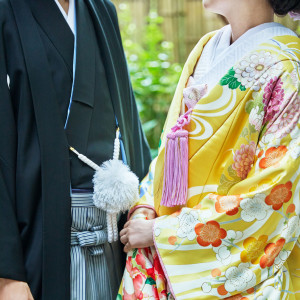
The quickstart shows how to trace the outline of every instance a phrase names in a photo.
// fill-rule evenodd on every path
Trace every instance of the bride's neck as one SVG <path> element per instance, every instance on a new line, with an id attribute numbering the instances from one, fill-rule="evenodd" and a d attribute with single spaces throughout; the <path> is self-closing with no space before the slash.
<path id="1" fill-rule="evenodd" d="M 236 10 L 229 12 L 229 14 L 225 16 L 230 24 L 232 29 L 232 43 L 234 42 L 246 32 L 250 29 L 265 23 L 274 22 L 274 13 L 272 9 L 265 1 L 261 1 L 257 2 L 256 3 L 255 7 L 252 8 L 248 6 L 242 5 L 236 8 Z"/>

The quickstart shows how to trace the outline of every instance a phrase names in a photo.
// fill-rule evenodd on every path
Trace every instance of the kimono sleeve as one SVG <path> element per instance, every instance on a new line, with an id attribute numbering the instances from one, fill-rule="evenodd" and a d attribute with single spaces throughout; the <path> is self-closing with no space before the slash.
<path id="1" fill-rule="evenodd" d="M 17 223 L 15 201 L 15 182 L 16 158 L 17 136 L 15 119 L 8 84 L 8 77 L 6 67 L 6 57 L 4 33 L 2 22 L 3 22 L 2 16 L 5 11 L 0 4 L 0 278 L 14 279 L 20 281 L 26 281 L 25 270 L 23 260 L 23 252 L 20 235 Z"/>
<path id="2" fill-rule="evenodd" d="M 280 110 L 278 110 L 278 99 L 272 103 L 265 104 L 265 125 L 261 131 L 258 143 L 254 143 L 256 157 L 250 171 L 245 179 L 235 184 L 226 195 L 208 194 L 196 208 L 184 208 L 180 211 L 170 216 L 164 216 L 156 219 L 153 230 L 155 245 L 157 251 L 174 295 L 179 299 L 217 299 L 230 297 L 236 295 L 237 299 L 247 299 L 251 299 L 254 292 L 256 296 L 260 295 L 261 288 L 269 285 L 280 290 L 289 290 L 290 281 L 287 260 L 294 248 L 300 233 L 300 222 L 299 218 L 300 208 L 299 194 L 300 182 L 300 100 L 299 79 L 296 70 L 286 70 L 277 81 L 277 86 L 280 97 Z"/>
<path id="3" fill-rule="evenodd" d="M 155 167 L 157 159 L 158 158 L 155 158 L 150 165 L 148 174 L 146 176 L 142 181 L 139 188 L 140 190 L 140 197 L 138 201 L 133 205 L 129 212 L 128 217 L 129 218 L 130 218 L 134 211 L 139 208 L 149 208 L 154 210 L 155 211 L 154 203 L 153 190 L 153 180 L 155 172 Z"/>

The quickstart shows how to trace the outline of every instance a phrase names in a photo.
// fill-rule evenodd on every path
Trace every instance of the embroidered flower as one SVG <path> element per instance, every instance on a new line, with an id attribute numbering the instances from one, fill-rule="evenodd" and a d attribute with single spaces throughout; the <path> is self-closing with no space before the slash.
<path id="1" fill-rule="evenodd" d="M 259 165 L 260 168 L 265 169 L 272 166 L 277 166 L 285 155 L 287 151 L 287 147 L 282 145 L 283 146 L 276 147 L 272 147 L 267 150 L 265 154 L 265 157 L 260 160 Z"/>
<path id="2" fill-rule="evenodd" d="M 183 209 L 181 214 L 179 216 L 179 227 L 177 231 L 177 236 L 181 238 L 188 238 L 190 241 L 195 239 L 196 238 L 196 234 L 194 229 L 196 225 L 198 222 L 198 212 L 194 210 L 189 210 Z"/>
<path id="3" fill-rule="evenodd" d="M 137 298 L 138 299 L 143 299 L 143 295 L 142 291 L 144 286 L 147 279 L 147 276 L 140 271 L 139 269 L 135 268 L 133 268 L 131 273 L 131 277 L 132 277 L 135 294 L 135 295 Z"/>
<path id="4" fill-rule="evenodd" d="M 225 288 L 225 285 L 220 285 L 217 289 L 217 291 L 220 296 L 224 296 L 228 294 L 228 292 Z"/>
<path id="5" fill-rule="evenodd" d="M 283 83 L 280 77 L 279 80 L 276 76 L 275 78 L 271 79 L 268 83 L 264 90 L 263 101 L 264 105 L 265 104 L 264 108 L 265 114 L 264 119 L 264 123 L 268 121 L 271 121 L 277 115 L 280 110 L 280 107 L 284 99 L 284 90 L 282 87 Z"/>
<path id="6" fill-rule="evenodd" d="M 212 247 L 217 247 L 221 245 L 223 239 L 227 236 L 227 231 L 222 228 L 220 228 L 220 226 L 218 222 L 214 221 L 209 221 L 205 224 L 199 223 L 195 226 L 195 232 L 197 235 L 197 241 L 200 246 L 206 247 L 210 245 L 214 246 Z"/>
<path id="7" fill-rule="evenodd" d="M 264 250 L 267 244 L 268 237 L 269 236 L 263 235 L 258 238 L 258 241 L 256 238 L 252 237 L 247 238 L 243 243 L 245 250 L 241 252 L 241 261 L 244 262 L 250 262 L 253 264 L 258 264 L 259 262 L 260 257 L 264 254 Z"/>
<path id="8" fill-rule="evenodd" d="M 201 85 L 195 85 L 185 88 L 183 91 L 184 102 L 188 108 L 189 109 L 193 109 L 197 103 L 199 101 L 204 97 L 207 92 L 208 88 L 209 87 L 205 84 Z"/>
<path id="9" fill-rule="evenodd" d="M 210 198 L 215 200 L 215 208 L 218 213 L 225 213 L 228 215 L 232 215 L 230 216 L 237 214 L 239 210 L 239 207 L 240 201 L 243 199 L 238 196 L 233 195 L 231 196 L 222 196 L 210 195 Z"/>
<path id="10" fill-rule="evenodd" d="M 291 252 L 292 251 L 286 251 L 288 250 L 283 249 L 275 259 L 274 263 L 274 267 L 278 270 L 281 268 L 289 256 Z"/>
<path id="11" fill-rule="evenodd" d="M 255 155 L 256 145 L 252 140 L 249 145 L 246 145 L 242 144 L 239 150 L 236 151 L 233 158 L 235 163 L 231 167 L 237 172 L 237 176 L 241 178 L 241 179 L 245 179 L 251 169 L 254 159 Z"/>
<path id="12" fill-rule="evenodd" d="M 216 268 L 211 271 L 211 276 L 215 278 L 216 277 L 220 277 L 222 273 L 220 269 Z"/>
<path id="13" fill-rule="evenodd" d="M 277 289 L 276 289 L 272 286 L 266 286 L 268 287 L 264 288 L 262 295 L 258 296 L 257 299 L 258 300 L 271 300 L 269 299 L 276 300 L 280 300 L 281 298 L 281 291 Z"/>
<path id="14" fill-rule="evenodd" d="M 270 243 L 266 246 L 264 252 L 266 253 L 261 257 L 260 262 L 261 269 L 262 268 L 270 267 L 273 265 L 276 258 L 279 254 L 283 247 L 285 243 L 285 239 L 284 238 L 280 238 L 276 243 Z"/>
<path id="15" fill-rule="evenodd" d="M 169 244 L 171 245 L 175 245 L 175 244 L 177 241 L 177 237 L 175 236 L 170 236 L 168 239 Z"/>
<path id="16" fill-rule="evenodd" d="M 228 268 L 225 273 L 226 280 L 225 284 L 225 288 L 227 292 L 242 291 L 248 289 L 256 284 L 256 277 L 252 270 L 249 269 L 250 265 L 249 263 L 242 263 L 237 267 L 233 266 L 233 267 Z"/>
<path id="17" fill-rule="evenodd" d="M 296 97 L 298 98 L 290 104 L 287 108 L 287 109 L 283 111 L 273 124 L 271 126 L 268 131 L 269 132 L 275 134 L 276 139 L 277 138 L 283 138 L 287 135 L 292 132 L 292 130 L 296 127 L 300 117 L 300 97 Z"/>
<path id="18" fill-rule="evenodd" d="M 292 181 L 291 183 L 290 181 L 285 184 L 282 184 L 278 185 L 272 189 L 271 194 L 266 197 L 265 202 L 268 205 L 273 206 L 271 207 L 275 210 L 279 210 L 283 205 L 283 204 L 287 202 L 291 199 L 292 195 L 292 190 L 291 192 L 292 186 Z"/>
<path id="19" fill-rule="evenodd" d="M 251 110 L 249 117 L 249 121 L 251 125 L 255 127 L 255 130 L 260 131 L 263 123 L 264 118 L 264 114 L 263 112 L 259 113 L 259 106 L 257 106 Z"/>
<path id="20" fill-rule="evenodd" d="M 227 265 L 231 263 L 231 253 L 227 246 L 223 246 L 214 248 L 213 247 L 213 251 L 217 254 L 216 255 L 217 260 L 221 262 L 223 265 Z"/>
<path id="21" fill-rule="evenodd" d="M 268 82 L 271 77 L 280 70 L 282 69 L 282 63 L 276 63 L 277 58 L 269 52 L 261 51 L 252 53 L 247 57 L 242 60 L 235 69 L 235 76 L 240 83 L 247 88 L 253 88 L 253 90 L 258 91 L 260 90 L 261 86 Z"/>
<path id="22" fill-rule="evenodd" d="M 242 209 L 241 213 L 241 217 L 244 221 L 249 222 L 251 222 L 256 219 L 257 220 L 263 220 L 267 215 L 268 210 L 270 210 L 269 206 L 267 205 L 266 205 L 265 201 L 266 195 L 262 193 L 258 193 L 260 194 L 256 194 L 253 198 L 246 198 L 241 201 L 240 206 Z"/>
<path id="23" fill-rule="evenodd" d="M 203 292 L 206 293 L 207 293 L 211 292 L 212 288 L 211 284 L 208 282 L 204 282 L 201 287 Z"/>

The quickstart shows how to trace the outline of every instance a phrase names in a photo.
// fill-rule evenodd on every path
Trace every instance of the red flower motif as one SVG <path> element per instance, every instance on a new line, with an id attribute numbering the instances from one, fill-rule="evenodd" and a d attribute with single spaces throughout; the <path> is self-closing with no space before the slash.
<path id="1" fill-rule="evenodd" d="M 223 213 L 225 212 L 226 214 L 231 216 L 237 214 L 239 210 L 239 206 L 242 199 L 238 196 L 231 195 L 233 196 L 219 196 L 215 197 L 216 202 L 215 204 L 215 208 L 218 213 Z"/>
<path id="2" fill-rule="evenodd" d="M 270 243 L 266 246 L 264 251 L 265 253 L 266 254 L 262 256 L 260 260 L 260 264 L 261 268 L 271 267 L 273 265 L 276 258 L 279 254 L 283 247 L 285 243 L 285 239 L 284 238 L 280 238 L 276 243 Z"/>
<path id="3" fill-rule="evenodd" d="M 292 185 L 292 181 L 291 183 L 290 181 L 285 184 L 281 184 L 272 189 L 271 193 L 265 199 L 265 203 L 268 205 L 272 205 L 272 208 L 275 210 L 280 210 L 284 203 L 288 202 L 291 199 L 292 195 L 292 190 L 291 192 Z"/>
<path id="4" fill-rule="evenodd" d="M 143 270 L 146 270 L 146 263 L 145 256 L 141 253 L 141 249 L 139 249 L 135 259 L 136 259 L 137 264 L 141 266 Z"/>
<path id="5" fill-rule="evenodd" d="M 133 280 L 134 292 L 135 290 L 135 295 L 137 298 L 138 299 L 143 299 L 143 295 L 142 290 L 145 284 L 147 277 L 147 276 L 140 272 L 141 271 L 136 268 L 133 268 L 132 271 L 131 275 Z"/>
<path id="6" fill-rule="evenodd" d="M 259 165 L 260 168 L 265 169 L 269 167 L 278 165 L 281 160 L 285 155 L 287 151 L 287 147 L 285 146 L 281 146 L 277 147 L 272 147 L 267 150 L 265 154 L 265 157 L 260 160 Z"/>
<path id="7" fill-rule="evenodd" d="M 211 245 L 214 247 L 217 247 L 221 245 L 223 239 L 227 236 L 227 231 L 222 228 L 220 228 L 220 226 L 218 222 L 214 221 L 209 221 L 205 224 L 200 223 L 195 226 L 195 231 L 197 235 L 197 240 L 198 244 L 204 247 Z"/>

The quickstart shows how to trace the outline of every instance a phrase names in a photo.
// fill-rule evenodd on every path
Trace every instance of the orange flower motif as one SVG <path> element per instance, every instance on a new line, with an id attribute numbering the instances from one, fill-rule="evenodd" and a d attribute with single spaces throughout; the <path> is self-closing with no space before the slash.
<path id="1" fill-rule="evenodd" d="M 218 287 L 217 290 L 219 294 L 220 295 L 225 296 L 223 295 L 227 295 L 228 291 L 226 290 L 224 285 L 222 285 Z"/>
<path id="2" fill-rule="evenodd" d="M 286 148 L 288 147 L 281 145 L 283 146 L 276 147 L 272 147 L 267 150 L 265 154 L 265 157 L 261 159 L 261 160 L 259 163 L 259 167 L 263 169 L 265 169 L 269 167 L 278 165 L 281 160 L 285 155 L 288 149 Z"/>
<path id="3" fill-rule="evenodd" d="M 295 211 L 295 207 L 296 209 L 295 204 L 290 204 L 287 209 L 286 212 L 288 214 L 296 212 Z"/>
<path id="4" fill-rule="evenodd" d="M 228 297 L 224 299 L 231 300 L 250 300 L 248 298 L 241 295 L 242 294 L 238 294 L 230 297 Z"/>
<path id="5" fill-rule="evenodd" d="M 175 244 L 177 241 L 177 237 L 175 236 L 170 236 L 168 239 L 169 244 L 174 245 L 175 245 Z"/>
<path id="6" fill-rule="evenodd" d="M 247 238 L 243 243 L 245 250 L 241 252 L 241 261 L 245 263 L 247 262 L 251 262 L 253 264 L 258 264 L 259 262 L 260 257 L 264 254 L 264 250 L 267 244 L 268 236 L 264 235 L 261 235 L 258 240 L 256 238 L 252 237 Z"/>
<path id="7" fill-rule="evenodd" d="M 220 269 L 216 268 L 217 269 L 213 269 L 211 272 L 212 277 L 218 277 L 222 275 L 220 274 L 222 274 Z"/>
<path id="8" fill-rule="evenodd" d="M 272 205 L 272 207 L 274 210 L 278 210 L 283 206 L 284 205 L 282 204 L 287 202 L 291 199 L 292 195 L 292 190 L 291 192 L 292 185 L 292 181 L 291 183 L 290 181 L 285 184 L 281 184 L 272 189 L 271 194 L 266 197 L 265 202 L 268 205 Z"/>
<path id="9" fill-rule="evenodd" d="M 227 236 L 227 231 L 222 228 L 220 228 L 220 226 L 218 222 L 214 221 L 209 221 L 205 224 L 200 223 L 195 226 L 195 231 L 197 235 L 197 240 L 198 244 L 204 247 L 211 245 L 214 247 L 217 247 L 221 245 L 223 239 Z"/>
<path id="10" fill-rule="evenodd" d="M 260 260 L 260 264 L 261 268 L 271 267 L 273 265 L 276 258 L 279 254 L 283 247 L 285 243 L 285 239 L 284 238 L 280 238 L 276 243 L 269 243 L 266 247 L 264 253 L 265 251 L 265 255 L 262 256 Z"/>
<path id="11" fill-rule="evenodd" d="M 215 208 L 218 213 L 223 213 L 225 212 L 226 214 L 231 216 L 237 214 L 239 210 L 239 206 L 242 199 L 238 196 L 231 195 L 233 196 L 218 196 L 215 198 L 216 202 L 215 204 Z"/>

